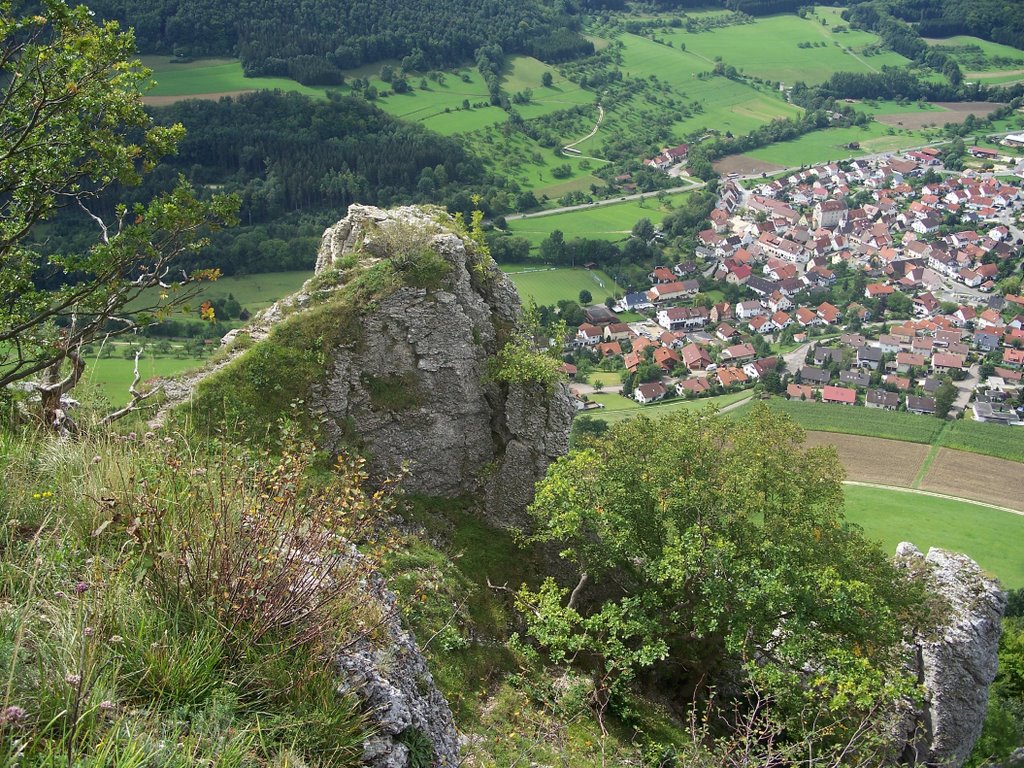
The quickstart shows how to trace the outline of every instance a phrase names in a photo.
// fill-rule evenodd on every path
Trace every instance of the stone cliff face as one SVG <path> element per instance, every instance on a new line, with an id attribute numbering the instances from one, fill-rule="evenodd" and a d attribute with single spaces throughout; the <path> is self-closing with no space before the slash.
<path id="1" fill-rule="evenodd" d="M 925 556 L 910 543 L 901 543 L 897 550 L 897 563 L 921 572 L 929 590 L 947 606 L 936 626 L 923 628 L 914 640 L 912 664 L 925 691 L 924 706 L 906 719 L 903 740 L 906 744 L 902 757 L 903 764 L 957 768 L 964 763 L 981 732 L 987 706 L 988 688 L 997 673 L 1000 623 L 1006 604 L 1005 595 L 994 580 L 987 578 L 975 562 L 964 555 L 932 548 Z"/>
<path id="2" fill-rule="evenodd" d="M 451 218 L 441 210 L 409 207 L 387 211 L 365 206 L 351 206 L 347 217 L 325 232 L 317 261 L 317 274 L 323 276 L 359 263 L 410 258 L 409 253 L 427 249 L 444 260 L 443 276 L 428 287 L 404 285 L 361 308 L 358 331 L 332 351 L 327 380 L 314 390 L 311 406 L 320 419 L 329 441 L 336 445 L 354 433 L 370 453 L 372 469 L 384 476 L 408 470 L 402 484 L 407 490 L 438 496 L 483 495 L 489 520 L 502 526 L 525 523 L 524 510 L 532 498 L 534 485 L 554 458 L 566 452 L 573 406 L 566 386 L 498 385 L 488 375 L 488 362 L 498 351 L 519 317 L 520 303 L 513 285 L 489 259 L 482 259 L 473 240 L 458 233 Z"/>

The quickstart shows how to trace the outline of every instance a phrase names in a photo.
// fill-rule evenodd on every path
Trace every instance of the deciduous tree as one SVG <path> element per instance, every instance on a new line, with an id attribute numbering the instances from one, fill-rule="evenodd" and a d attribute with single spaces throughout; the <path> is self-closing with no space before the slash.
<path id="1" fill-rule="evenodd" d="M 60 0 L 45 0 L 36 14 L 17 16 L 10 0 L 0 0 L 0 388 L 43 373 L 43 412 L 48 423 L 55 421 L 61 396 L 77 383 L 84 365 L 79 356 L 80 347 L 101 333 L 135 330 L 184 300 L 182 286 L 196 276 L 174 272 L 175 257 L 202 244 L 204 232 L 231 220 L 237 205 L 230 198 L 215 197 L 203 203 L 183 181 L 171 192 L 145 205 L 118 208 L 113 219 L 105 219 L 93 211 L 94 202 L 113 184 L 133 185 L 164 155 L 172 151 L 183 135 L 182 126 L 153 126 L 140 100 L 150 74 L 133 59 L 134 39 L 111 22 L 98 27 L 85 7 L 70 8 Z M 43 257 L 30 242 L 34 227 L 63 207 L 78 207 L 96 224 L 97 244 L 85 251 Z M 62 365 L 70 360 L 71 372 L 62 378 Z M 160 293 L 144 294 L 146 289 L 160 287 Z"/>

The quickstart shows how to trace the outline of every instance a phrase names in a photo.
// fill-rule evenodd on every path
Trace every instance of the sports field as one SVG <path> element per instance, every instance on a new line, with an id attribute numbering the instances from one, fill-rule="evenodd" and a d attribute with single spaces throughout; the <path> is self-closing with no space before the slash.
<path id="1" fill-rule="evenodd" d="M 868 537 L 880 541 L 886 552 L 893 553 L 898 543 L 909 540 L 925 553 L 929 547 L 939 547 L 966 553 L 987 571 L 997 576 L 1007 588 L 1024 588 L 1024 558 L 1021 554 L 1020 544 L 1024 539 L 1024 515 L 1018 515 L 974 504 L 907 492 L 847 485 L 845 489 L 847 517 L 863 528 Z"/>
<path id="2" fill-rule="evenodd" d="M 613 280 L 600 270 L 593 270 L 562 268 L 543 269 L 509 273 L 509 277 L 515 285 L 523 302 L 533 301 L 540 305 L 552 305 L 561 300 L 578 301 L 580 292 L 585 289 L 590 292 L 593 298 L 593 303 L 603 303 L 605 299 L 617 293 L 622 294 L 622 289 Z"/>
<path id="3" fill-rule="evenodd" d="M 671 195 L 660 201 L 654 195 L 644 200 L 634 200 L 612 205 L 593 206 L 562 213 L 513 220 L 508 222 L 508 228 L 515 235 L 528 239 L 536 247 L 555 230 L 560 230 L 567 241 L 577 237 L 618 241 L 628 237 L 634 225 L 642 218 L 647 218 L 656 224 L 662 221 L 674 207 L 680 205 L 685 199 L 686 193 Z"/>

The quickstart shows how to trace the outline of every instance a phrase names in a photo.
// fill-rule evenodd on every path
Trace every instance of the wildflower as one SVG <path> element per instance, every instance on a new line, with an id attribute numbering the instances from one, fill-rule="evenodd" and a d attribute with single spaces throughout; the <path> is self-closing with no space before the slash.
<path id="1" fill-rule="evenodd" d="M 75 584 L 74 590 L 76 594 L 82 594 L 89 590 L 89 584 L 82 581 L 80 581 Z"/>
<path id="2" fill-rule="evenodd" d="M 101 462 L 103 458 L 99 455 L 95 455 L 92 460 L 92 464 L 97 464 Z"/>
<path id="3" fill-rule="evenodd" d="M 81 675 L 74 673 L 68 673 L 65 677 L 65 681 L 72 686 L 78 686 L 81 682 Z"/>
<path id="4" fill-rule="evenodd" d="M 109 638 L 109 643 L 113 645 L 120 645 L 123 641 L 123 637 L 115 634 Z"/>
<path id="5" fill-rule="evenodd" d="M 112 711 L 115 707 L 114 703 L 108 699 L 100 702 L 99 707 L 100 711 Z"/>
<path id="6" fill-rule="evenodd" d="M 16 724 L 22 721 L 26 718 L 27 714 L 25 710 L 19 706 L 11 705 L 0 711 L 0 725 L 7 724 Z"/>
<path id="7" fill-rule="evenodd" d="M 95 634 L 95 630 L 91 627 L 85 627 L 83 631 L 84 636 L 87 637 L 91 637 Z"/>
<path id="8" fill-rule="evenodd" d="M 34 493 L 32 497 L 34 500 L 38 500 L 42 498 L 42 495 L 39 493 Z"/>
<path id="9" fill-rule="evenodd" d="M 55 598 L 66 598 L 67 596 L 68 595 L 64 592 L 60 590 L 59 590 L 54 593 Z"/>
<path id="10" fill-rule="evenodd" d="M 45 491 L 41 494 L 42 498 L 48 498 L 52 497 L 53 493 L 49 491 Z"/>

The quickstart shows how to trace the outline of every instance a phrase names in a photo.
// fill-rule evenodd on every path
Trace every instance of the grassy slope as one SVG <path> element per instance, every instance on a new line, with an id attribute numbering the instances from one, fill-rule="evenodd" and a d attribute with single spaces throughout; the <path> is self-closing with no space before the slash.
<path id="1" fill-rule="evenodd" d="M 1024 539 L 1024 517 L 974 504 L 931 497 L 913 493 L 852 486 L 845 487 L 847 516 L 852 521 L 863 527 L 868 537 L 881 541 L 884 550 L 891 553 L 900 541 L 910 541 L 924 552 L 930 547 L 939 547 L 964 552 L 977 561 L 983 568 L 999 577 L 1007 588 L 1024 588 L 1024 560 L 1020 555 L 1019 543 Z"/>
<path id="2" fill-rule="evenodd" d="M 146 95 L 153 96 L 179 96 L 184 97 L 244 90 L 263 89 L 276 89 L 299 92 L 316 97 L 324 97 L 325 89 L 304 86 L 293 80 L 277 77 L 248 78 L 244 76 L 240 62 L 234 59 L 207 59 L 194 61 L 189 64 L 171 64 L 166 57 L 146 56 L 141 58 L 142 62 L 153 71 L 153 78 L 158 84 Z"/>

